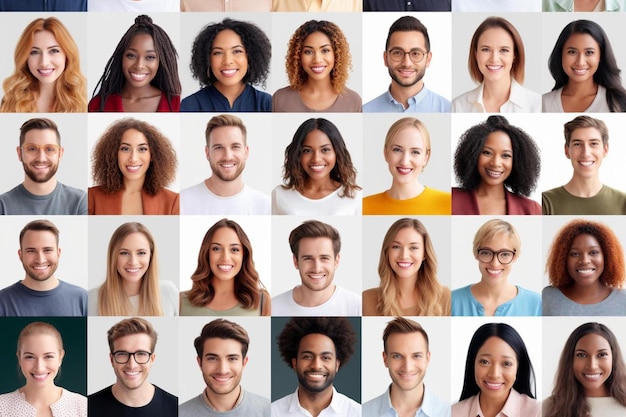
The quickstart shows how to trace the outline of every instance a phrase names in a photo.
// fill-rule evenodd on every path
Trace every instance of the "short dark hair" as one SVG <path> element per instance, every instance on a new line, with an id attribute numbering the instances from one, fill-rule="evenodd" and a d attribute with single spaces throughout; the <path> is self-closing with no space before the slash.
<path id="1" fill-rule="evenodd" d="M 334 255 L 339 254 L 341 247 L 341 239 L 338 231 L 332 226 L 317 220 L 308 220 L 292 230 L 289 236 L 289 243 L 292 254 L 297 258 L 299 251 L 299 243 L 302 238 L 329 238 L 332 242 Z"/>
<path id="2" fill-rule="evenodd" d="M 26 133 L 32 130 L 42 130 L 47 129 L 52 130 L 56 135 L 57 139 L 57 143 L 59 146 L 61 140 L 57 125 L 51 119 L 45 118 L 31 118 L 22 124 L 20 128 L 20 141 L 19 143 L 21 147 L 24 144 Z"/>
<path id="3" fill-rule="evenodd" d="M 572 120 L 564 124 L 564 132 L 565 142 L 566 146 L 569 146 L 571 138 L 572 133 L 577 129 L 584 128 L 594 128 L 600 132 L 603 145 L 607 145 L 609 140 L 608 129 L 606 125 L 602 120 L 591 117 L 586 115 L 581 115 L 583 116 L 578 116 Z"/>
<path id="4" fill-rule="evenodd" d="M 28 223 L 24 226 L 20 233 L 19 238 L 20 248 L 22 243 L 23 238 L 27 231 L 48 231 L 54 234 L 56 241 L 58 247 L 59 240 L 59 230 L 51 221 L 43 219 L 35 220 Z"/>
<path id="5" fill-rule="evenodd" d="M 248 334 L 243 327 L 236 323 L 220 318 L 205 324 L 201 332 L 200 336 L 196 337 L 194 341 L 194 345 L 198 357 L 202 358 L 203 354 L 204 342 L 208 339 L 212 338 L 229 339 L 235 340 L 241 344 L 242 356 L 244 358 L 246 357 L 250 341 Z"/>
<path id="6" fill-rule="evenodd" d="M 423 23 L 415 17 L 411 16 L 403 16 L 396 20 L 391 26 L 389 30 L 385 45 L 385 50 L 389 49 L 389 44 L 391 36 L 394 32 L 403 32 L 416 31 L 422 33 L 425 39 L 426 48 L 428 53 L 430 50 L 430 41 L 427 29 Z"/>
<path id="7" fill-rule="evenodd" d="M 300 343 L 302 338 L 310 334 L 319 334 L 327 336 L 333 341 L 336 352 L 336 359 L 340 361 L 339 367 L 347 364 L 354 351 L 354 346 L 356 339 L 356 334 L 347 318 L 343 317 L 295 317 L 289 320 L 277 338 L 279 351 L 283 360 L 287 363 L 289 367 L 292 367 L 292 359 L 297 358 Z"/>
<path id="8" fill-rule="evenodd" d="M 139 317 L 133 317 L 122 320 L 111 327 L 107 333 L 107 338 L 111 354 L 114 350 L 114 341 L 122 337 L 137 334 L 145 334 L 149 336 L 151 340 L 151 351 L 154 353 L 157 341 L 157 334 L 150 322 L 143 318 Z"/>
<path id="9" fill-rule="evenodd" d="M 385 328 L 383 333 L 383 337 L 384 351 L 387 352 L 387 341 L 390 336 L 394 334 L 402 334 L 419 333 L 425 338 L 427 349 L 429 346 L 429 340 L 428 336 L 426 332 L 420 324 L 412 320 L 402 317 L 395 317 L 392 321 L 388 322 Z"/>

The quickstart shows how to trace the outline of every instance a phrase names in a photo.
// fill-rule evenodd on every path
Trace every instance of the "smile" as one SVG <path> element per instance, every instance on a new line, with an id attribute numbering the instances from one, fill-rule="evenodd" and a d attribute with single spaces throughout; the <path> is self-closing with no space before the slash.
<path id="1" fill-rule="evenodd" d="M 489 274 L 492 275 L 496 276 L 502 273 L 504 271 L 502 270 L 497 270 L 486 268 L 488 269 L 486 269 Z"/>
<path id="2" fill-rule="evenodd" d="M 49 374 L 45 373 L 47 374 L 31 374 L 34 379 L 37 380 L 42 381 L 46 379 Z"/>
<path id="3" fill-rule="evenodd" d="M 585 75 L 589 70 L 588 68 L 580 69 L 572 68 L 573 73 L 576 75 Z"/>
<path id="4" fill-rule="evenodd" d="M 496 71 L 500 70 L 505 66 L 501 65 L 487 65 L 487 69 L 491 71 Z"/>
<path id="5" fill-rule="evenodd" d="M 321 280 L 325 278 L 326 276 L 326 274 L 308 274 L 308 277 L 312 280 Z"/>
<path id="6" fill-rule="evenodd" d="M 584 167 L 589 167 L 591 166 L 596 162 L 592 161 L 579 161 L 578 164 L 583 166 Z"/>
<path id="7" fill-rule="evenodd" d="M 495 171 L 487 169 L 486 171 L 487 175 L 493 178 L 499 178 L 503 175 L 503 171 Z"/>
<path id="8" fill-rule="evenodd" d="M 318 381 L 323 379 L 326 378 L 326 374 L 325 373 L 315 372 L 305 372 L 305 376 L 309 379 L 315 380 Z"/>
<path id="9" fill-rule="evenodd" d="M 126 268 L 125 271 L 129 273 L 133 274 L 137 273 L 141 271 L 141 268 Z"/>
<path id="10" fill-rule="evenodd" d="M 230 272 L 233 268 L 235 266 L 231 265 L 218 264 L 217 267 L 220 271 L 225 272 Z"/>
<path id="11" fill-rule="evenodd" d="M 594 374 L 583 374 L 583 377 L 588 380 L 593 381 L 599 380 L 602 374 L 600 373 L 596 373 Z"/>
<path id="12" fill-rule="evenodd" d="M 231 169 L 235 167 L 237 164 L 233 162 L 227 162 L 223 163 L 219 163 L 220 167 L 227 169 Z"/>
<path id="13" fill-rule="evenodd" d="M 135 173 L 139 171 L 141 169 L 142 165 L 127 165 L 126 168 L 129 173 Z"/>
<path id="14" fill-rule="evenodd" d="M 412 168 L 407 168 L 397 167 L 396 170 L 402 175 L 407 175 L 414 171 L 413 170 Z"/>
<path id="15" fill-rule="evenodd" d="M 414 264 L 411 262 L 397 262 L 398 267 L 402 268 L 404 269 L 409 268 Z"/>
<path id="16" fill-rule="evenodd" d="M 138 376 L 141 372 L 139 371 L 124 371 L 124 374 L 130 377 L 134 377 Z"/>
<path id="17" fill-rule="evenodd" d="M 327 67 L 325 66 L 313 66 L 315 67 L 310 67 L 311 71 L 316 74 L 320 74 L 324 72 L 325 71 Z"/>
<path id="18" fill-rule="evenodd" d="M 144 81 L 148 76 L 148 74 L 144 74 L 134 73 L 131 72 L 130 74 L 131 78 L 135 81 Z"/>
<path id="19" fill-rule="evenodd" d="M 309 167 L 311 171 L 316 172 L 321 172 L 325 169 L 326 165 L 310 165 Z"/>
<path id="20" fill-rule="evenodd" d="M 411 77 L 416 72 L 415 70 L 405 69 L 399 69 L 398 71 L 402 77 Z"/>
<path id="21" fill-rule="evenodd" d="M 220 71 L 220 73 L 225 77 L 231 77 L 235 75 L 238 71 L 238 69 L 225 69 Z"/>
<path id="22" fill-rule="evenodd" d="M 505 385 L 502 383 L 492 383 L 485 381 L 483 381 L 486 388 L 492 390 L 497 390 L 503 387 Z"/>
<path id="23" fill-rule="evenodd" d="M 54 68 L 49 68 L 51 69 L 39 69 L 37 70 L 40 75 L 43 76 L 47 76 L 51 75 L 54 71 Z"/>
<path id="24" fill-rule="evenodd" d="M 593 268 L 589 268 L 587 269 L 576 269 L 576 272 L 581 275 L 590 275 L 594 273 L 595 271 L 595 269 Z"/>
<path id="25" fill-rule="evenodd" d="M 216 381 L 220 383 L 224 383 L 228 382 L 233 378 L 229 376 L 212 376 L 212 378 Z"/>

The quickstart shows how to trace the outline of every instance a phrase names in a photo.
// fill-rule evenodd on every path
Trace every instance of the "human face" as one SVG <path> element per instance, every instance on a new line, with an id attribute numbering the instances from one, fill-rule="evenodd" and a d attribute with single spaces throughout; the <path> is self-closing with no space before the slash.
<path id="1" fill-rule="evenodd" d="M 394 390 L 397 388 L 403 391 L 412 391 L 418 389 L 422 384 L 430 359 L 430 353 L 424 336 L 418 332 L 412 333 L 392 333 L 387 339 L 386 343 L 387 347 L 383 355 L 384 365 L 388 368 L 389 374 L 393 382 Z"/>
<path id="2" fill-rule="evenodd" d="M 55 131 L 48 129 L 34 129 L 26 132 L 23 145 L 17 148 L 18 159 L 22 162 L 24 171 L 27 177 L 32 181 L 36 183 L 46 183 L 54 177 L 58 169 L 59 163 L 63 154 L 63 148 L 58 147 L 58 142 Z M 34 154 L 26 151 L 27 145 L 35 145 L 39 147 L 38 151 Z M 50 150 L 48 153 L 46 149 Z"/>
<path id="3" fill-rule="evenodd" d="M 57 339 L 54 335 L 48 334 L 32 334 L 23 338 L 17 354 L 19 366 L 22 373 L 26 379 L 26 385 L 41 387 L 54 385 L 54 379 L 58 373 L 65 352 L 60 347 Z"/>
<path id="4" fill-rule="evenodd" d="M 226 87 L 239 86 L 243 83 L 243 79 L 247 73 L 249 64 L 246 50 L 239 35 L 232 30 L 226 29 L 218 33 L 214 39 L 210 54 L 209 71 L 212 72 L 216 79 L 216 84 Z"/>
<path id="5" fill-rule="evenodd" d="M 244 250 L 240 240 L 235 231 L 229 227 L 223 227 L 216 230 L 211 240 L 209 251 L 209 261 L 211 271 L 215 278 L 221 280 L 230 280 L 234 279 L 240 271 L 242 266 Z"/>
<path id="6" fill-rule="evenodd" d="M 118 151 L 118 166 L 125 180 L 138 180 L 143 181 L 151 162 L 151 154 L 148 141 L 144 134 L 137 130 L 133 129 L 128 129 L 123 133 Z"/>
<path id="7" fill-rule="evenodd" d="M 595 128 L 590 127 L 575 129 L 572 133 L 569 145 L 565 145 L 565 155 L 571 161 L 574 171 L 575 176 L 583 178 L 597 178 L 599 175 L 599 170 L 603 160 L 608 153 L 608 143 L 603 145 L 601 133 Z"/>
<path id="8" fill-rule="evenodd" d="M 46 30 L 36 31 L 33 37 L 33 43 L 27 62 L 30 73 L 38 80 L 41 85 L 49 85 L 54 84 L 64 71 L 66 64 L 66 56 L 52 32 Z"/>
<path id="9" fill-rule="evenodd" d="M 303 69 L 311 80 L 318 80 L 330 79 L 332 69 L 334 68 L 335 56 L 330 39 L 323 32 L 313 32 L 305 38 L 302 44 L 301 63 Z"/>
<path id="10" fill-rule="evenodd" d="M 590 397 L 605 397 L 609 396 L 607 388 L 605 384 L 612 372 L 612 366 L 613 356 L 611 348 L 607 340 L 599 334 L 591 333 L 580 338 L 576 344 L 574 353 L 573 366 L 574 376 L 583 387 L 585 391 L 585 396 Z"/>
<path id="11" fill-rule="evenodd" d="M 249 148 L 245 143 L 241 129 L 236 126 L 225 126 L 212 129 L 209 139 L 209 144 L 205 149 L 207 159 L 209 162 L 212 173 L 218 178 L 223 181 L 229 182 L 238 179 L 242 173 L 245 167 L 249 152 Z"/>
<path id="12" fill-rule="evenodd" d="M 505 401 L 515 381 L 518 367 L 518 361 L 515 352 L 507 342 L 497 336 L 492 336 L 486 340 L 479 350 L 475 359 L 475 380 L 481 392 L 481 398 L 483 396 L 489 399 Z"/>
<path id="13" fill-rule="evenodd" d="M 50 231 L 27 230 L 24 235 L 21 242 L 21 247 L 18 251 L 18 255 L 25 271 L 26 277 L 39 282 L 45 281 L 54 276 L 58 263 L 61 252 L 54 234 Z"/>
<path id="14" fill-rule="evenodd" d="M 387 51 L 384 52 L 384 61 L 393 83 L 401 87 L 406 87 L 419 86 L 421 88 L 426 69 L 429 65 L 433 54 L 427 49 L 424 35 L 420 32 L 416 31 L 396 31 L 390 37 L 389 42 L 388 51 L 396 48 L 406 52 L 417 49 L 427 53 L 421 62 L 416 63 L 411 60 L 407 53 L 400 62 L 393 62 L 388 55 Z"/>
<path id="15" fill-rule="evenodd" d="M 388 261 L 397 278 L 401 279 L 416 278 L 419 270 L 421 267 L 425 257 L 424 244 L 423 236 L 417 232 L 413 227 L 406 227 L 401 229 L 397 232 L 390 245 L 387 252 L 388 256 Z"/>
<path id="16" fill-rule="evenodd" d="M 427 144 L 420 131 L 415 127 L 411 126 L 403 129 L 394 137 L 385 151 L 385 160 L 388 164 L 389 170 L 393 178 L 394 183 L 401 184 L 410 184 L 416 181 L 428 162 L 430 154 Z"/>
<path id="17" fill-rule="evenodd" d="M 148 87 L 155 77 L 159 68 L 159 58 L 156 52 L 152 36 L 146 33 L 139 33 L 133 37 L 128 47 L 124 52 L 122 60 L 122 71 L 128 85 L 135 88 Z"/>
<path id="18" fill-rule="evenodd" d="M 568 39 L 565 43 L 562 52 L 562 66 L 564 71 L 569 78 L 568 82 L 588 82 L 593 80 L 593 76 L 597 70 L 600 62 L 601 56 L 600 46 L 590 34 L 574 33 Z"/>
<path id="19" fill-rule="evenodd" d="M 483 262 L 479 260 L 477 252 L 475 256 L 478 261 L 479 268 L 483 282 L 492 285 L 500 284 L 506 282 L 514 264 L 517 258 L 514 254 L 511 264 L 502 264 L 499 260 L 496 252 L 507 251 L 514 252 L 515 250 L 510 238 L 505 234 L 499 234 L 494 236 L 480 245 L 479 250 L 484 249 L 494 252 L 493 259 L 489 262 Z"/>
<path id="20" fill-rule="evenodd" d="M 333 382 L 336 374 L 339 368 L 340 362 L 336 357 L 336 353 L 335 346 L 331 338 L 325 335 L 316 333 L 304 336 L 300 341 L 297 356 L 297 358 L 292 358 L 292 366 L 296 372 L 300 387 L 310 393 L 320 393 L 331 388 Z"/>
<path id="21" fill-rule="evenodd" d="M 604 261 L 602 249 L 598 241 L 593 235 L 587 234 L 580 234 L 574 238 L 568 254 L 567 263 L 567 269 L 570 276 L 574 281 L 574 285 L 579 286 L 586 287 L 594 285 L 600 285 L 600 278 L 604 269 Z"/>
<path id="22" fill-rule="evenodd" d="M 497 27 L 485 30 L 478 38 L 477 48 L 475 52 L 479 71 L 483 76 L 485 81 L 495 81 L 504 79 L 509 80 L 511 71 L 515 56 L 514 42 L 510 34 L 502 28 Z"/>
<path id="23" fill-rule="evenodd" d="M 503 185 L 505 181 L 511 173 L 513 165 L 513 153 L 511 141 L 508 135 L 501 131 L 495 131 L 488 135 L 485 142 L 478 161 L 478 168 L 479 174 L 483 183 L 490 186 Z"/>
<path id="24" fill-rule="evenodd" d="M 314 180 L 322 180 L 329 179 L 332 171 L 336 164 L 336 153 L 329 137 L 321 130 L 315 129 L 307 134 L 302 145 L 300 161 L 302 168 L 307 175 L 307 179 Z"/>
<path id="25" fill-rule="evenodd" d="M 122 279 L 125 286 L 138 289 L 145 274 L 150 264 L 151 256 L 150 244 L 148 239 L 143 233 L 135 232 L 126 236 L 121 244 L 117 254 L 117 272 Z"/>
<path id="26" fill-rule="evenodd" d="M 298 256 L 293 256 L 294 266 L 299 272 L 303 286 L 312 291 L 322 291 L 328 288 L 332 283 L 335 271 L 339 264 L 339 254 L 334 254 L 332 239 L 325 237 L 320 237 L 316 238 L 302 238 L 299 242 Z"/>
<path id="27" fill-rule="evenodd" d="M 125 391 L 131 392 L 142 387 L 148 377 L 152 365 L 153 365 L 156 355 L 152 353 L 148 362 L 144 364 L 137 364 L 133 355 L 130 357 L 127 363 L 123 364 L 116 363 L 113 357 L 113 352 L 122 351 L 133 353 L 138 351 L 151 352 L 151 339 L 146 333 L 137 333 L 118 338 L 113 343 L 114 350 L 110 353 L 110 360 L 115 374 L 117 378 L 116 384 Z"/>
<path id="28" fill-rule="evenodd" d="M 242 358 L 242 347 L 241 343 L 234 339 L 210 338 L 204 341 L 202 358 L 196 358 L 201 369 L 204 380 L 210 393 L 217 395 L 227 395 L 235 391 L 239 386 L 243 371 L 248 361 L 248 357 Z"/>

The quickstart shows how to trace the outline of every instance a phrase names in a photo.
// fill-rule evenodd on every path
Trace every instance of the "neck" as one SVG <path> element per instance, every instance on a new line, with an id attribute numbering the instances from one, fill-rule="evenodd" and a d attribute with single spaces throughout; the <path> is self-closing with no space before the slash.
<path id="1" fill-rule="evenodd" d="M 204 399 L 213 410 L 220 412 L 224 412 L 232 410 L 239 403 L 240 397 L 242 394 L 242 390 L 241 386 L 239 386 L 231 392 L 224 394 L 217 394 L 207 388 L 204 391 Z"/>
<path id="2" fill-rule="evenodd" d="M 56 277 L 52 276 L 45 280 L 41 281 L 33 279 L 28 276 L 25 276 L 24 280 L 21 281 L 24 286 L 32 290 L 37 291 L 47 291 L 51 290 L 55 288 L 59 285 L 59 281 Z"/>
<path id="3" fill-rule="evenodd" d="M 389 91 L 393 98 L 397 101 L 403 104 L 406 109 L 408 106 L 408 99 L 417 95 L 424 87 L 424 83 L 422 79 L 414 85 L 409 87 L 405 87 L 400 85 L 392 80 Z"/>
<path id="4" fill-rule="evenodd" d="M 504 280 L 497 283 L 488 282 L 484 279 L 482 277 L 480 281 L 472 286 L 473 290 L 479 293 L 484 297 L 491 299 L 497 299 L 505 294 L 506 290 L 516 289 L 514 290 L 517 291 L 516 287 L 507 280 Z"/>
<path id="5" fill-rule="evenodd" d="M 479 394 L 479 401 L 480 407 L 485 417 L 495 417 L 501 411 L 505 404 L 507 399 L 510 392 L 510 390 L 506 397 L 502 398 L 488 398 L 480 393 Z"/>
<path id="6" fill-rule="evenodd" d="M 126 389 L 123 384 L 116 382 L 112 387 L 112 393 L 115 398 L 123 404 L 132 407 L 141 407 L 150 403 L 154 396 L 155 388 L 152 384 L 145 382 L 139 387 L 135 389 Z"/>
<path id="7" fill-rule="evenodd" d="M 326 93 L 333 90 L 331 78 L 327 77 L 320 80 L 314 80 L 309 77 L 301 89 L 311 93 Z"/>
<path id="8" fill-rule="evenodd" d="M 310 289 L 303 285 L 301 285 L 295 288 L 292 293 L 292 297 L 297 304 L 304 307 L 314 307 L 322 305 L 330 299 L 336 290 L 336 286 L 332 284 L 322 290 L 316 291 Z"/>
<path id="9" fill-rule="evenodd" d="M 242 94 L 246 87 L 246 84 L 242 83 L 237 84 L 232 86 L 226 86 L 218 82 L 213 84 L 216 89 L 225 97 L 226 97 L 229 102 L 230 106 L 232 107 L 235 100 Z"/>
<path id="10" fill-rule="evenodd" d="M 297 393 L 300 405 L 308 411 L 313 417 L 317 417 L 320 413 L 323 410 L 329 406 L 332 400 L 333 390 L 333 386 L 331 385 L 321 392 L 311 392 L 299 385 Z"/>
<path id="11" fill-rule="evenodd" d="M 502 100 L 503 103 L 507 101 L 510 95 L 510 93 L 512 82 L 510 77 L 509 77 L 491 81 L 483 80 L 483 98 L 486 99 L 496 100 L 498 101 Z"/>
<path id="12" fill-rule="evenodd" d="M 234 294 L 234 279 L 225 280 L 213 279 L 212 283 L 215 293 L 214 299 L 218 297 L 223 294 Z"/>
<path id="13" fill-rule="evenodd" d="M 422 405 L 423 401 L 425 388 L 423 382 L 411 390 L 404 390 L 392 383 L 390 387 L 390 398 L 393 408 L 398 411 L 403 410 L 417 410 Z M 411 411 L 410 415 L 415 415 L 415 413 Z"/>
<path id="14" fill-rule="evenodd" d="M 386 193 L 392 198 L 398 200 L 405 200 L 413 198 L 419 195 L 423 192 L 425 187 L 418 182 L 420 181 L 413 181 L 409 183 L 398 183 L 394 180 L 391 187 Z"/>
<path id="15" fill-rule="evenodd" d="M 53 192 L 57 185 L 57 181 L 55 177 L 53 177 L 49 180 L 43 183 L 34 181 L 27 176 L 26 175 L 23 183 L 22 183 L 26 190 L 35 195 L 47 195 Z"/>
<path id="16" fill-rule="evenodd" d="M 244 187 L 244 183 L 241 175 L 237 178 L 231 181 L 224 181 L 214 175 L 204 180 L 204 184 L 212 193 L 221 197 L 227 197 L 235 195 L 242 191 Z"/>
<path id="17" fill-rule="evenodd" d="M 139 100 L 153 97 L 161 94 L 161 91 L 157 88 L 149 84 L 145 85 L 141 87 L 134 87 L 129 83 L 125 83 L 122 88 L 121 95 L 123 98 L 131 101 L 135 101 Z"/>
<path id="18" fill-rule="evenodd" d="M 583 197 L 585 198 L 595 196 L 602 189 L 603 185 L 599 178 L 599 176 L 595 176 L 590 178 L 586 178 L 574 176 L 568 183 L 563 186 L 567 192 L 578 197 Z"/>
<path id="19" fill-rule="evenodd" d="M 50 405 L 59 400 L 62 394 L 62 388 L 57 386 L 52 383 L 42 387 L 40 386 L 34 386 L 28 383 L 18 390 L 23 393 L 27 402 L 39 410 L 43 408 L 49 408 Z"/>
<path id="20" fill-rule="evenodd" d="M 143 178 L 134 180 L 129 180 L 125 178 L 123 180 L 124 188 L 124 192 L 127 193 L 139 193 L 143 190 L 144 180 Z"/>
<path id="21" fill-rule="evenodd" d="M 487 196 L 492 197 L 496 199 L 505 199 L 505 190 L 504 185 L 500 184 L 494 185 L 489 185 L 481 182 L 476 189 L 476 196 Z"/>
<path id="22" fill-rule="evenodd" d="M 573 96 L 584 95 L 597 94 L 598 86 L 593 79 L 589 79 L 582 82 L 575 82 L 569 79 L 568 82 L 563 88 L 562 94 Z"/>
<path id="23" fill-rule="evenodd" d="M 141 284 L 141 281 L 135 282 L 127 282 L 125 279 L 122 284 L 125 293 L 127 297 L 136 296 L 140 293 Z"/>

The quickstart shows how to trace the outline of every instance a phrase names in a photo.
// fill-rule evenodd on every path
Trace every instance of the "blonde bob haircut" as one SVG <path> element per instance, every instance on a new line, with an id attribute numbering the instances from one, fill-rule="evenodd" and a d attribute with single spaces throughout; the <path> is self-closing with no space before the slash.
<path id="1" fill-rule="evenodd" d="M 491 219 L 482 225 L 475 234 L 473 242 L 473 248 L 474 256 L 477 256 L 478 249 L 483 247 L 487 242 L 497 236 L 505 236 L 508 238 L 513 250 L 515 251 L 515 257 L 519 257 L 521 253 L 521 240 L 518 232 L 512 224 L 500 219 Z"/>
<path id="2" fill-rule="evenodd" d="M 66 27 L 55 17 L 34 19 L 24 30 L 16 46 L 14 54 L 15 69 L 13 74 L 5 79 L 3 83 L 4 95 L 0 108 L 0 112 L 37 112 L 36 103 L 39 93 L 39 83 L 28 67 L 28 60 L 36 33 L 42 31 L 48 31 L 53 34 L 66 57 L 65 68 L 55 82 L 55 92 L 50 112 L 87 112 L 86 79 L 81 72 L 78 47 Z"/>
<path id="3" fill-rule="evenodd" d="M 498 28 L 505 30 L 511 37 L 513 41 L 514 51 L 514 58 L 511 70 L 511 77 L 521 84 L 523 84 L 525 67 L 525 55 L 523 41 L 517 29 L 507 20 L 503 18 L 495 16 L 487 17 L 478 27 L 473 34 L 470 46 L 468 60 L 468 68 L 471 79 L 477 83 L 482 83 L 484 78 L 479 69 L 476 56 L 478 48 L 478 42 L 480 37 L 487 29 Z"/>
<path id="4" fill-rule="evenodd" d="M 426 147 L 425 151 L 427 156 L 430 156 L 431 148 L 430 134 L 423 122 L 413 117 L 406 117 L 399 119 L 392 124 L 388 130 L 385 138 L 384 147 L 385 154 L 390 150 L 393 141 L 402 130 L 412 127 L 417 128 L 424 140 Z"/>
<path id="5" fill-rule="evenodd" d="M 136 222 L 129 222 L 123 224 L 116 229 L 110 239 L 107 254 L 107 267 L 106 280 L 100 287 L 98 293 L 98 314 L 102 316 L 127 316 L 131 315 L 150 316 L 159 316 L 163 315 L 161 306 L 158 273 L 157 252 L 153 236 L 143 224 Z M 117 262 L 121 246 L 125 238 L 133 233 L 142 233 L 149 242 L 150 256 L 149 265 L 141 281 L 139 293 L 139 302 L 137 311 L 133 311 L 132 307 L 123 287 L 123 279 L 117 269 Z"/>

